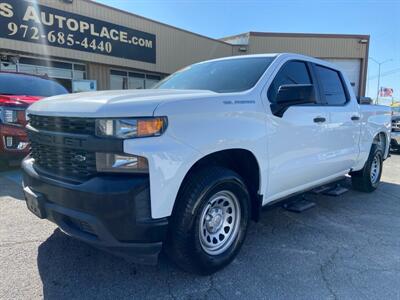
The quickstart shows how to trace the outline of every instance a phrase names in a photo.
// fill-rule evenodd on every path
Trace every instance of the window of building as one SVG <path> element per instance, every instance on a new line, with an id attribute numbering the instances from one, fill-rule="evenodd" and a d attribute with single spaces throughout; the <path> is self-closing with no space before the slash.
<path id="1" fill-rule="evenodd" d="M 127 82 L 127 72 L 115 70 L 111 70 L 110 75 L 110 89 L 112 90 L 116 90 L 127 89 L 128 87 Z"/>
<path id="2" fill-rule="evenodd" d="M 86 66 L 83 64 L 62 61 L 52 60 L 48 60 L 35 57 L 20 57 L 18 61 L 18 65 L 15 63 L 13 63 L 9 60 L 4 60 L 0 61 L 0 71 L 6 71 L 27 73 L 29 74 L 46 76 L 50 78 L 54 79 L 60 83 L 70 91 L 71 91 L 72 87 L 72 80 L 81 80 L 86 79 Z"/>
<path id="3" fill-rule="evenodd" d="M 155 86 L 161 79 L 161 77 L 157 75 L 146 75 L 146 88 L 151 88 Z"/>
<path id="4" fill-rule="evenodd" d="M 129 85 L 129 89 L 145 89 L 146 84 L 145 75 L 146 74 L 136 73 L 129 73 L 129 79 L 128 77 L 129 82 L 128 87 Z"/>
<path id="5" fill-rule="evenodd" d="M 141 73 L 124 71 L 118 70 L 110 70 L 110 90 L 125 89 L 147 89 L 152 88 L 155 84 L 161 80 L 161 76 L 159 75 Z"/>
<path id="6" fill-rule="evenodd" d="M 268 98 L 271 103 L 275 103 L 278 92 L 281 85 L 292 84 L 310 84 L 312 83 L 310 75 L 308 69 L 307 65 L 303 62 L 299 61 L 289 61 L 281 68 L 275 77 L 268 90 Z"/>
<path id="7" fill-rule="evenodd" d="M 322 86 L 323 93 L 328 104 L 331 105 L 342 105 L 346 103 L 347 99 L 343 84 L 340 75 L 337 71 L 324 67 L 317 65 L 316 68 L 318 76 Z"/>

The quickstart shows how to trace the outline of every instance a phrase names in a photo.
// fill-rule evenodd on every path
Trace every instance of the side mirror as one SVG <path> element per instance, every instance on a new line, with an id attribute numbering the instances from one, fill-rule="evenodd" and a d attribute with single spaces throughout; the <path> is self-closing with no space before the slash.
<path id="1" fill-rule="evenodd" d="M 290 104 L 294 105 L 299 104 L 315 103 L 315 100 L 313 94 L 314 89 L 312 84 L 289 84 L 287 85 L 283 85 L 279 87 L 276 102 L 282 104 Z"/>
<path id="2" fill-rule="evenodd" d="M 316 102 L 315 99 L 314 86 L 311 84 L 288 84 L 286 85 L 281 85 L 278 90 L 276 98 L 276 103 L 271 104 L 271 109 L 274 115 L 281 117 L 286 110 L 291 106 L 305 104 L 312 104 Z"/>
<path id="3" fill-rule="evenodd" d="M 357 95 L 357 100 L 359 104 L 364 104 L 369 105 L 373 104 L 373 100 L 369 97 L 361 97 L 363 96 L 359 97 Z"/>

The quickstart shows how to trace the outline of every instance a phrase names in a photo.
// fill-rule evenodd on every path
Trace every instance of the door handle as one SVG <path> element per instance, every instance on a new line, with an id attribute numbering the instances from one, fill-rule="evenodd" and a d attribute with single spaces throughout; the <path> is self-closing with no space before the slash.
<path id="1" fill-rule="evenodd" d="M 326 120 L 326 118 L 322 117 L 317 117 L 312 120 L 316 123 L 324 123 Z"/>
<path id="2" fill-rule="evenodd" d="M 360 117 L 358 116 L 352 116 L 351 119 L 352 121 L 356 121 L 360 120 Z"/>

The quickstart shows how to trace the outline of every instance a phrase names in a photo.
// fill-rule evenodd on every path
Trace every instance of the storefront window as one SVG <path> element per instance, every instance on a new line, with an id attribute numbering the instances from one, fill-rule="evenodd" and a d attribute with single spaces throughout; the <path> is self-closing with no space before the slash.
<path id="1" fill-rule="evenodd" d="M 147 75 L 146 78 L 146 88 L 151 88 L 157 83 L 161 80 L 161 77 L 157 75 Z"/>
<path id="2" fill-rule="evenodd" d="M 127 89 L 127 72 L 119 71 L 115 70 L 111 70 L 110 79 L 110 89 L 112 90 L 116 90 Z"/>
<path id="3" fill-rule="evenodd" d="M 141 73 L 124 71 L 116 70 L 110 70 L 110 90 L 127 89 L 147 89 L 152 88 L 155 84 L 161 80 L 161 76 L 157 75 Z"/>
<path id="4" fill-rule="evenodd" d="M 135 73 L 129 73 L 129 89 L 145 89 L 145 74 Z"/>
<path id="5" fill-rule="evenodd" d="M 20 57 L 18 61 L 18 65 L 7 60 L 7 61 L 4 60 L 0 62 L 0 71 L 6 71 L 17 72 L 17 71 L 30 74 L 37 75 L 47 76 L 57 81 L 66 87 L 70 92 L 72 85 L 72 80 L 81 80 L 86 79 L 86 66 L 82 64 L 73 63 L 69 62 L 57 61 L 52 61 L 38 58 L 34 57 Z"/>

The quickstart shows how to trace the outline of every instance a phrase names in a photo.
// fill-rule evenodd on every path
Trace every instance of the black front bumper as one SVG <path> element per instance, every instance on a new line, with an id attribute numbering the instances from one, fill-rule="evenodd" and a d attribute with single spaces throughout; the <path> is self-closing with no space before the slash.
<path id="1" fill-rule="evenodd" d="M 168 223 L 168 219 L 159 219 L 155 220 L 151 218 L 149 179 L 146 175 L 100 175 L 79 184 L 73 184 L 51 178 L 42 174 L 35 169 L 33 159 L 27 158 L 22 162 L 23 176 L 23 186 L 26 192 L 30 192 L 37 195 L 44 213 L 43 217 L 57 224 L 66 234 L 118 255 L 123 256 L 135 262 L 146 264 L 155 264 L 162 248 L 162 244 L 166 235 Z"/>
<path id="2" fill-rule="evenodd" d="M 399 150 L 400 148 L 400 132 L 396 131 L 398 132 L 392 132 L 391 143 L 391 147 L 392 149 Z"/>

